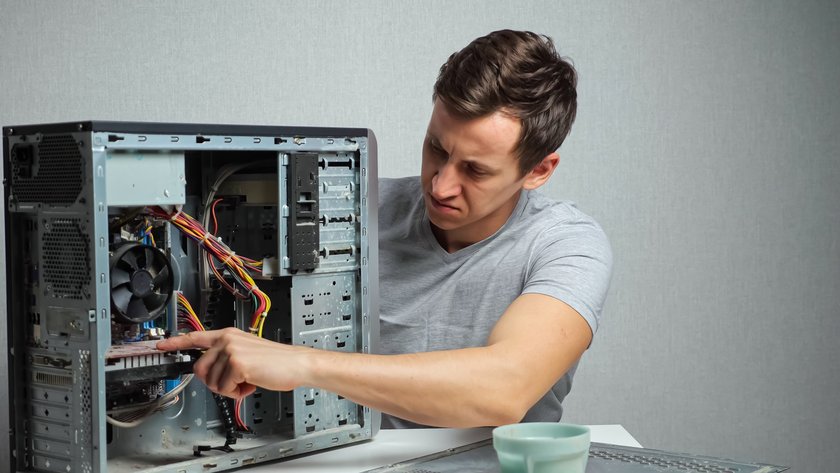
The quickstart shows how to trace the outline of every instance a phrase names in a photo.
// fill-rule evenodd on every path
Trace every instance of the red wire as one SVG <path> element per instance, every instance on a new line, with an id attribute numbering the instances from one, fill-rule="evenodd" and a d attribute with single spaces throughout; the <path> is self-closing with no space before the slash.
<path id="1" fill-rule="evenodd" d="M 218 271 L 218 270 L 213 262 L 212 254 L 209 252 L 206 253 L 207 262 L 220 284 L 231 293 L 235 295 L 238 293 L 235 288 L 230 285 Z M 239 295 L 236 297 L 242 298 L 243 296 Z"/>
<path id="2" fill-rule="evenodd" d="M 213 224 L 213 229 L 212 233 L 216 235 L 218 228 L 215 210 L 217 204 L 223 200 L 224 199 L 220 198 L 215 200 L 212 204 L 211 209 L 211 213 Z"/>
<path id="3" fill-rule="evenodd" d="M 243 402 L 242 398 L 235 401 L 235 420 L 238 425 L 245 430 L 249 430 L 247 426 L 242 419 L 240 413 Z"/>

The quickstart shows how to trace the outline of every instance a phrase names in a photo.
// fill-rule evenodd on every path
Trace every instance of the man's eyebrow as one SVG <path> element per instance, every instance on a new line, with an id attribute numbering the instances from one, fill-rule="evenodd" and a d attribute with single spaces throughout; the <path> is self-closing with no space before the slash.
<path id="1" fill-rule="evenodd" d="M 427 132 L 426 136 L 430 143 L 434 146 L 440 147 L 440 143 L 438 139 L 433 135 Z"/>
<path id="2" fill-rule="evenodd" d="M 496 172 L 495 168 L 487 165 L 479 161 L 471 159 L 464 159 L 463 161 L 467 164 L 478 170 L 483 172 L 492 173 Z"/>
<path id="3" fill-rule="evenodd" d="M 498 172 L 496 168 L 488 165 L 476 159 L 465 158 L 467 159 L 463 159 L 463 163 L 471 166 L 477 170 L 490 174 L 494 174 Z M 425 135 L 431 147 L 437 148 L 443 150 L 443 148 L 436 136 L 428 132 Z"/>

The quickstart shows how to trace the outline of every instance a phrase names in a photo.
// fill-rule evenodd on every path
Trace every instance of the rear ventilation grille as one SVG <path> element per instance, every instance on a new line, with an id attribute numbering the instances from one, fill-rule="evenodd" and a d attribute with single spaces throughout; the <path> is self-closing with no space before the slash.
<path id="1" fill-rule="evenodd" d="M 43 277 L 49 293 L 52 297 L 81 300 L 89 297 L 90 293 L 88 289 L 91 271 L 90 266 L 89 247 L 86 235 L 81 225 L 80 219 L 74 218 L 51 218 L 45 226 L 42 239 Z"/>
<path id="2" fill-rule="evenodd" d="M 73 386 L 73 380 L 72 376 L 66 376 L 54 374 L 39 372 L 35 372 L 35 382 L 37 383 L 50 385 L 55 386 Z"/>
<path id="3" fill-rule="evenodd" d="M 82 465 L 82 473 L 90 473 L 91 469 L 89 461 L 92 455 L 91 447 L 92 441 L 92 416 L 91 370 L 90 361 L 91 355 L 89 350 L 79 350 L 79 368 L 78 375 L 80 379 L 80 384 L 82 388 L 80 393 L 81 415 L 78 443 Z"/>
<path id="4" fill-rule="evenodd" d="M 12 194 L 20 203 L 41 203 L 51 205 L 69 206 L 77 201 L 82 191 L 84 183 L 84 161 L 78 144 L 72 135 L 45 135 L 38 144 L 18 144 L 13 147 L 11 153 L 12 173 Z"/>

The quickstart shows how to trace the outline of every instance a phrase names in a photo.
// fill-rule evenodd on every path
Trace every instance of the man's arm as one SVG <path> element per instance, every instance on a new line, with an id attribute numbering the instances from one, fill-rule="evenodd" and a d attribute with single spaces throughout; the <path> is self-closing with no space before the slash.
<path id="1" fill-rule="evenodd" d="M 196 375 L 212 390 L 230 397 L 240 397 L 250 394 L 258 386 L 274 390 L 289 390 L 303 385 L 332 391 L 357 403 L 421 424 L 450 427 L 474 427 L 518 422 L 526 413 L 579 358 L 590 343 L 592 333 L 586 321 L 568 305 L 549 296 L 525 293 L 511 304 L 497 323 L 484 347 L 398 355 L 376 355 L 334 352 L 274 343 L 237 330 L 197 332 L 158 343 L 159 349 L 170 350 L 197 347 L 209 349 L 194 366 Z"/>

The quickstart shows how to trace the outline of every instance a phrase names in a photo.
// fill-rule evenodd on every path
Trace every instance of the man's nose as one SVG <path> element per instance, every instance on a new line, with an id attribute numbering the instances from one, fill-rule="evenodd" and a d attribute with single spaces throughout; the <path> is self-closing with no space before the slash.
<path id="1" fill-rule="evenodd" d="M 461 187 L 457 169 L 452 163 L 447 162 L 441 166 L 435 175 L 432 180 L 432 194 L 435 199 L 442 200 L 456 196 L 460 193 Z"/>

